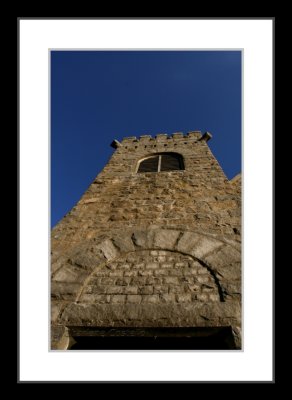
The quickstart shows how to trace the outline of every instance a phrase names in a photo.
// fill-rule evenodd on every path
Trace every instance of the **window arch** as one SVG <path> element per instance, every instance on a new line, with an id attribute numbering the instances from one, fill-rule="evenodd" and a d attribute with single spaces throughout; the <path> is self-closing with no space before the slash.
<path id="1" fill-rule="evenodd" d="M 159 153 L 147 157 L 139 161 L 138 166 L 137 173 L 154 172 L 172 171 L 179 170 L 184 170 L 184 166 L 183 159 L 181 155 L 177 153 Z"/>

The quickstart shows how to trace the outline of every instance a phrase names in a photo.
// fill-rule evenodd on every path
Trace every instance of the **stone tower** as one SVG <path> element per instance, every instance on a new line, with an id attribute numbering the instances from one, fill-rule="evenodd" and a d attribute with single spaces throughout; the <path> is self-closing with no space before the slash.
<path id="1" fill-rule="evenodd" d="M 198 130 L 187 133 L 159 134 L 154 138 L 148 135 L 124 138 L 121 143 L 114 141 L 111 145 L 116 149 L 109 162 L 93 182 L 77 204 L 52 231 L 51 248 L 51 349 L 84 348 L 84 340 L 91 339 L 91 343 L 105 343 L 110 346 L 106 339 L 121 337 L 126 338 L 128 348 L 138 338 L 149 338 L 149 348 L 180 347 L 179 340 L 188 348 L 207 348 L 241 349 L 241 188 L 240 175 L 229 182 L 206 143 L 212 136 L 206 132 L 203 136 Z M 87 348 L 98 348 L 98 344 L 92 345 Z M 153 337 L 158 338 L 154 345 Z M 165 337 L 169 344 L 165 345 Z"/>

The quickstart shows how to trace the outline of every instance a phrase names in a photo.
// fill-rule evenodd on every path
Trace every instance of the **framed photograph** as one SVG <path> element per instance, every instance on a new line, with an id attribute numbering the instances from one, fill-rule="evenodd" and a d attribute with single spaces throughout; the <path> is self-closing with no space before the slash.
<path id="1" fill-rule="evenodd" d="M 273 19 L 30 19 L 20 18 L 19 26 L 20 250 L 20 362 L 19 381 L 203 382 L 273 381 L 272 340 L 272 267 L 272 184 L 273 92 Z M 38 335 L 31 334 L 31 325 L 38 320 Z M 264 222 L 265 228 L 259 237 L 256 230 Z M 72 359 L 85 368 L 75 370 Z M 266 282 L 257 296 L 264 273 Z M 260 333 L 265 328 L 265 339 Z"/>

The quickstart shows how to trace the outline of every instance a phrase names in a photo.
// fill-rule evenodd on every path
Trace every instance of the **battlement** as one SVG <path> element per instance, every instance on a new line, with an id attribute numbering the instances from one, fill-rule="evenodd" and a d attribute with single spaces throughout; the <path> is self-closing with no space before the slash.
<path id="1" fill-rule="evenodd" d="M 169 140 L 173 140 L 175 141 L 179 140 L 192 139 L 199 140 L 203 137 L 201 131 L 189 131 L 186 135 L 182 132 L 176 132 L 169 135 L 165 133 L 160 133 L 152 137 L 152 135 L 141 135 L 137 138 L 136 136 L 127 137 L 123 138 L 122 142 L 122 145 L 127 144 L 127 145 L 132 143 L 134 144 L 141 143 L 145 144 L 145 143 L 153 141 L 160 142 L 165 142 Z"/>

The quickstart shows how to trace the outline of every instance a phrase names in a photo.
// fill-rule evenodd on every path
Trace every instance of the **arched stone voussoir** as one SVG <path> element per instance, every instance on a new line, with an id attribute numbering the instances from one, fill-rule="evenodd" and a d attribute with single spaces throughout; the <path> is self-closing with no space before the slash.
<path id="1" fill-rule="evenodd" d="M 206 265 L 211 266 L 220 281 L 227 280 L 230 282 L 235 281 L 241 280 L 241 253 L 231 245 L 225 244 L 224 245 L 205 257 L 202 258 L 202 260 Z"/>
<path id="2" fill-rule="evenodd" d="M 135 251 L 135 245 L 132 239 L 132 232 L 130 231 L 128 232 L 122 232 L 121 234 L 112 237 L 112 241 L 119 253 L 126 253 Z"/>
<path id="3" fill-rule="evenodd" d="M 207 256 L 220 248 L 225 244 L 222 241 L 209 236 L 203 235 L 199 233 L 189 231 L 185 231 L 181 236 L 177 244 L 177 250 L 183 253 L 189 254 L 195 257 L 195 258 L 203 260 Z"/>
<path id="4" fill-rule="evenodd" d="M 199 232 L 189 231 L 185 231 L 181 229 L 169 229 L 161 227 L 149 228 L 144 229 L 140 229 L 117 231 L 112 233 L 111 237 L 106 238 L 96 238 L 94 242 L 94 246 L 104 258 L 105 261 L 111 261 L 119 256 L 120 254 L 130 252 L 137 250 L 157 249 L 175 251 L 179 251 L 183 253 L 192 255 L 199 259 L 206 255 L 211 253 L 216 249 L 223 246 L 224 242 L 209 235 L 205 235 Z"/>
<path id="5" fill-rule="evenodd" d="M 87 242 L 75 248 L 67 254 L 67 262 L 73 266 L 76 266 L 86 271 L 90 271 L 94 269 L 98 264 L 107 261 L 103 254 L 101 250 L 96 248 L 96 244 L 93 242 Z"/>
<path id="6" fill-rule="evenodd" d="M 52 277 L 52 281 L 74 283 L 83 282 L 84 280 L 88 275 L 88 270 L 77 264 L 71 264 L 67 262 L 54 273 L 53 273 Z"/>
<path id="7" fill-rule="evenodd" d="M 115 245 L 114 241 L 110 238 L 103 238 L 97 238 L 83 243 L 69 253 L 67 255 L 68 262 L 73 266 L 76 266 L 90 272 L 98 266 L 119 257 L 120 253 L 120 249 Z"/>
<path id="8" fill-rule="evenodd" d="M 153 247 L 156 249 L 175 250 L 176 248 L 177 243 L 182 233 L 180 230 L 164 229 L 159 229 L 154 232 L 153 245 Z"/>
<path id="9" fill-rule="evenodd" d="M 105 239 L 96 246 L 96 249 L 99 250 L 104 257 L 106 261 L 110 261 L 118 257 L 120 253 L 119 249 L 115 246 L 113 240 L 109 239 Z"/>
<path id="10" fill-rule="evenodd" d="M 180 229 L 165 229 L 157 227 L 153 228 L 141 229 L 136 229 L 131 232 L 131 239 L 136 249 L 142 250 L 153 249 L 169 250 L 172 251 L 176 250 L 177 243 L 179 239 L 183 233 Z"/>
<path id="11" fill-rule="evenodd" d="M 131 239 L 135 247 L 135 248 L 140 249 L 140 250 L 153 248 L 154 236 L 156 230 L 152 229 L 143 229 L 145 230 L 140 229 L 136 229 L 130 233 Z"/>

